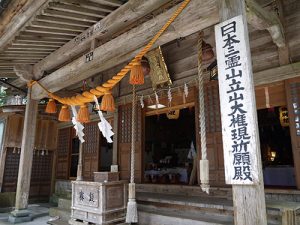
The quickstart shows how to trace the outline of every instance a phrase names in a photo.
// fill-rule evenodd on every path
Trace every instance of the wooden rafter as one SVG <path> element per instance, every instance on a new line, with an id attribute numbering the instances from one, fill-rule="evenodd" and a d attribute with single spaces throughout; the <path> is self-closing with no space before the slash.
<path id="1" fill-rule="evenodd" d="M 106 17 L 104 16 L 91 16 L 83 15 L 79 13 L 70 12 L 66 12 L 58 10 L 50 9 L 45 9 L 43 12 L 44 15 L 53 16 L 61 18 L 71 19 L 77 21 L 75 20 L 82 21 L 83 21 L 95 23 L 99 21 L 101 17 L 102 18 Z"/>
<path id="2" fill-rule="evenodd" d="M 36 16 L 36 21 L 39 21 L 53 23 L 64 25 L 69 25 L 81 27 L 87 28 L 93 25 L 93 22 L 77 20 L 75 20 L 67 18 L 61 18 L 50 15 L 51 16 L 45 15 L 40 15 Z"/>
<path id="3" fill-rule="evenodd" d="M 82 7 L 83 8 L 97 10 L 104 12 L 109 12 L 107 13 L 113 12 L 116 8 L 116 6 L 113 6 L 101 4 L 93 2 L 89 2 L 84 0 L 64 0 L 61 2 L 68 4 L 70 4 Z"/>
<path id="4" fill-rule="evenodd" d="M 122 5 L 122 2 L 118 0 L 89 0 L 92 2 L 101 4 L 113 6 L 118 7 Z"/>
<path id="5" fill-rule="evenodd" d="M 52 9 L 65 12 L 77 13 L 82 15 L 98 17 L 99 18 L 103 18 L 109 14 L 100 10 L 91 9 L 85 8 L 78 6 L 70 4 L 65 4 L 58 2 L 50 2 L 49 4 L 49 8 Z"/>
<path id="6" fill-rule="evenodd" d="M 76 32 L 80 32 L 80 33 L 84 31 L 85 29 L 86 28 L 72 25 L 66 25 L 62 26 L 61 24 L 55 23 L 45 22 L 37 21 L 33 21 L 31 24 L 32 27 L 47 28 L 62 30 L 72 31 Z"/>

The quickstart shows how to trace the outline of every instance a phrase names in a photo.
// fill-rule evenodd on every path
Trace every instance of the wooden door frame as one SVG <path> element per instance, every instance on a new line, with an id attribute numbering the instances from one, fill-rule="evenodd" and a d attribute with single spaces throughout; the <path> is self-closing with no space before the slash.
<path id="1" fill-rule="evenodd" d="M 290 135 L 291 139 L 293 156 L 294 166 L 295 177 L 296 181 L 297 189 L 300 189 L 300 165 L 299 161 L 297 164 L 297 159 L 296 155 L 300 153 L 296 151 L 297 147 L 296 148 L 297 144 L 296 137 L 297 139 L 296 132 L 295 123 L 291 121 L 295 121 L 294 114 L 290 112 L 289 113 L 289 119 Z M 292 100 L 291 102 L 292 97 L 290 91 L 289 84 L 293 83 L 294 82 L 299 82 L 300 84 L 300 77 L 290 79 L 286 80 L 285 81 L 286 97 L 287 101 L 287 105 L 288 111 L 292 108 Z"/>
<path id="2" fill-rule="evenodd" d="M 145 104 L 145 106 L 142 110 L 142 137 L 141 135 L 142 140 L 141 165 L 141 183 L 145 183 L 144 179 L 145 167 L 145 162 L 144 158 L 145 150 L 145 121 L 146 117 L 151 116 L 163 114 L 167 113 L 170 110 L 175 110 L 179 109 L 179 110 L 191 107 L 194 107 L 195 115 L 195 139 L 196 143 L 195 144 L 195 148 L 197 148 L 197 146 L 200 146 L 199 138 L 197 134 L 197 119 L 199 123 L 199 118 L 197 115 L 197 111 L 198 93 L 197 89 L 198 90 L 195 86 L 191 86 L 190 94 L 193 93 L 192 97 L 189 102 L 184 103 L 174 106 L 164 108 L 155 110 L 148 110 L 147 112 L 147 104 Z M 197 163 L 197 174 L 199 174 L 199 167 Z M 167 97 L 163 99 L 167 99 Z"/>
<path id="3" fill-rule="evenodd" d="M 5 143 L 6 138 L 5 138 L 7 131 L 8 117 L 6 116 L 1 116 L 0 121 L 0 122 L 4 121 L 4 127 L 2 141 L 2 145 L 0 147 L 0 192 L 2 191 L 3 179 L 4 175 L 5 165 L 7 149 Z"/>

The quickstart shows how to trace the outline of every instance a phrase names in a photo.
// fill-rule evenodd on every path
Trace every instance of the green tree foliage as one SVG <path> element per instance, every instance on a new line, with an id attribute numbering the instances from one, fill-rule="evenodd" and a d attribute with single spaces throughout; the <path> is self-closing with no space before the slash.
<path id="1" fill-rule="evenodd" d="M 6 88 L 2 86 L 0 86 L 0 106 L 2 106 L 6 104 L 6 96 L 7 98 Z"/>

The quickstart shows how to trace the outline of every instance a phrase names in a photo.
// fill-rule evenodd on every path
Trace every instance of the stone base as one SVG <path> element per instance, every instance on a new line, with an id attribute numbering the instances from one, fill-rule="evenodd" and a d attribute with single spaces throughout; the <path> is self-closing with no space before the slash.
<path id="1" fill-rule="evenodd" d="M 14 224 L 19 223 L 27 222 L 32 221 L 33 217 L 32 219 L 32 214 L 27 210 L 15 210 L 11 212 L 11 214 L 8 219 L 9 222 Z"/>

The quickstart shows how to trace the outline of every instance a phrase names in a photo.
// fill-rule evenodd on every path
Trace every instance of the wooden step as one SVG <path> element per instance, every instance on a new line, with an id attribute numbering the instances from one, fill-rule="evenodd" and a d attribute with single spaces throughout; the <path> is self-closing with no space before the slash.
<path id="1" fill-rule="evenodd" d="M 158 214 L 163 211 L 167 213 L 170 213 L 174 216 L 179 215 L 202 216 L 207 216 L 211 218 L 219 218 L 223 221 L 228 221 L 233 220 L 233 212 L 232 201 L 227 199 L 221 198 L 212 198 L 196 196 L 190 196 L 172 195 L 153 193 L 138 193 L 137 198 L 139 206 L 138 210 L 150 212 Z M 282 207 L 273 204 L 272 206 L 270 203 L 267 209 L 268 223 L 270 225 L 281 225 L 283 217 Z"/>
<path id="2" fill-rule="evenodd" d="M 56 217 L 57 215 L 60 219 L 60 220 L 64 221 L 68 221 L 70 218 L 71 213 L 70 210 L 62 209 L 55 207 L 54 208 L 50 208 L 49 211 L 49 215 L 52 217 Z"/>
<path id="3" fill-rule="evenodd" d="M 155 210 L 142 208 L 140 206 L 139 214 L 138 212 L 139 218 L 139 225 L 158 225 L 156 224 L 165 225 L 177 225 L 175 224 L 182 225 L 232 225 L 234 224 L 233 219 L 232 217 L 224 218 L 226 217 L 215 217 L 208 215 L 202 214 L 194 215 L 196 214 L 186 212 L 176 213 L 160 209 Z"/>

